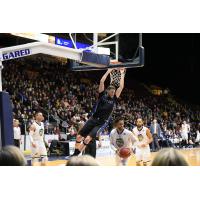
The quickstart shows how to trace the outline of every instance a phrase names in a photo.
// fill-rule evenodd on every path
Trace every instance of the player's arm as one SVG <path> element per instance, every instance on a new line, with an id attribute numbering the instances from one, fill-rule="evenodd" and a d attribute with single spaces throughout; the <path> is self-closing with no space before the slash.
<path id="1" fill-rule="evenodd" d="M 36 128 L 35 129 L 35 125 L 32 124 L 29 129 L 29 136 L 31 144 L 35 149 L 36 147 L 36 146 L 33 140 L 33 136 Z"/>
<path id="2" fill-rule="evenodd" d="M 43 141 L 45 145 L 46 149 L 50 148 L 49 147 L 49 146 L 45 139 L 45 135 L 43 138 Z"/>
<path id="3" fill-rule="evenodd" d="M 153 140 L 152 134 L 151 133 L 149 129 L 147 129 L 146 132 L 147 138 L 148 136 L 148 141 L 145 143 L 139 144 L 140 147 L 145 147 L 150 144 Z"/>
<path id="4" fill-rule="evenodd" d="M 103 92 L 105 89 L 104 83 L 108 75 L 109 75 L 112 70 L 113 69 L 108 69 L 107 71 L 102 77 L 100 81 L 99 88 L 99 93 Z"/>
<path id="5" fill-rule="evenodd" d="M 130 138 L 132 145 L 132 151 L 134 152 L 138 142 L 138 140 L 135 134 L 133 133 L 135 132 L 130 132 Z"/>
<path id="6" fill-rule="evenodd" d="M 152 134 L 151 133 L 149 129 L 148 128 L 146 132 L 148 139 L 147 145 L 148 144 L 150 144 L 153 140 Z"/>
<path id="7" fill-rule="evenodd" d="M 45 145 L 46 148 L 48 148 L 48 144 L 45 139 L 45 134 L 43 134 L 43 141 Z"/>
<path id="8" fill-rule="evenodd" d="M 119 88 L 116 90 L 116 97 L 119 98 L 119 95 L 120 97 L 122 91 L 124 87 L 124 83 L 125 73 L 125 68 L 121 68 L 120 71 L 121 75 L 120 84 Z"/>

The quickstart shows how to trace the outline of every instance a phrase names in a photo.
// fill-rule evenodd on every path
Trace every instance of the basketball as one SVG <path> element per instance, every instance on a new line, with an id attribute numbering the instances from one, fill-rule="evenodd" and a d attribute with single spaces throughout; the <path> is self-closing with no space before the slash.
<path id="1" fill-rule="evenodd" d="M 119 152 L 119 156 L 122 158 L 128 158 L 131 154 L 131 152 L 129 148 L 121 148 Z"/>

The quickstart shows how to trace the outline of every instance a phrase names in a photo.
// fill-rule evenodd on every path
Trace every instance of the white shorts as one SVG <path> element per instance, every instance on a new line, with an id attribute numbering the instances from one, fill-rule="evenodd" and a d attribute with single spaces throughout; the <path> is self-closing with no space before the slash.
<path id="1" fill-rule="evenodd" d="M 136 162 L 141 162 L 139 161 L 148 162 L 150 161 L 150 155 L 151 157 L 150 151 L 150 147 L 148 146 L 149 147 L 141 148 L 136 147 L 136 153 L 135 154 L 136 158 Z"/>
<path id="2" fill-rule="evenodd" d="M 47 151 L 45 145 L 43 141 L 34 141 L 35 145 L 36 143 L 36 148 L 35 148 L 31 146 L 32 158 L 38 158 L 47 157 Z"/>
<path id="3" fill-rule="evenodd" d="M 182 132 L 181 135 L 182 139 L 184 140 L 188 140 L 188 133 L 186 132 Z"/>

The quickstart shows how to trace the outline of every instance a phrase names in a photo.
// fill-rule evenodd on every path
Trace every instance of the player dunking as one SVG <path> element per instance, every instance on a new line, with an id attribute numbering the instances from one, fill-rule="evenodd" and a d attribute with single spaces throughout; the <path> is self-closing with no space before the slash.
<path id="1" fill-rule="evenodd" d="M 136 146 L 136 153 L 135 151 L 136 159 L 136 165 L 139 166 L 141 165 L 141 162 L 143 162 L 143 165 L 146 166 L 150 160 L 150 149 L 149 144 L 153 141 L 152 136 L 149 129 L 143 125 L 143 120 L 140 118 L 138 118 L 136 122 L 136 126 L 133 130 L 133 134 L 138 138 L 138 142 Z"/>
<path id="2" fill-rule="evenodd" d="M 96 135 L 98 131 L 106 122 L 109 118 L 120 95 L 124 87 L 124 83 L 125 69 L 121 67 L 120 72 L 121 74 L 120 85 L 116 90 L 114 86 L 109 86 L 105 92 L 105 88 L 104 83 L 108 75 L 111 73 L 112 69 L 108 69 L 106 73 L 103 76 L 100 81 L 99 90 L 99 96 L 95 112 L 93 114 L 80 131 L 76 138 L 75 150 L 73 155 L 71 156 L 76 156 L 83 152 L 86 147 L 90 142 L 91 140 L 96 138 Z"/>

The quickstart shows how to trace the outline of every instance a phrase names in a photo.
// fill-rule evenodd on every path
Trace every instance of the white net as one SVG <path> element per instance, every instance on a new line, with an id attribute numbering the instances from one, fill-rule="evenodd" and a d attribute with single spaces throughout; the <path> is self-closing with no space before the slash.
<path id="1" fill-rule="evenodd" d="M 120 85 L 121 74 L 120 69 L 113 69 L 111 73 L 110 74 L 110 85 L 112 85 L 116 87 L 117 89 Z"/>

